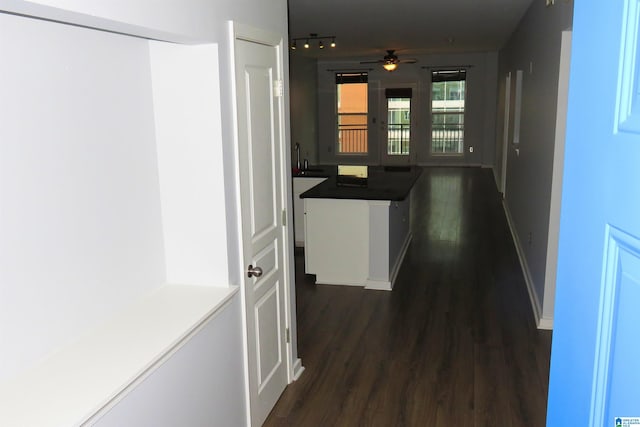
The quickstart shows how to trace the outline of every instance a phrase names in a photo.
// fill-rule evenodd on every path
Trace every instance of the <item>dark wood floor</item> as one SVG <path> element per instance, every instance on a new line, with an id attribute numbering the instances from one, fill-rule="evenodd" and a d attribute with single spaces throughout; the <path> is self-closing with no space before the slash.
<path id="1" fill-rule="evenodd" d="M 392 292 L 313 284 L 313 276 L 305 276 L 302 252 L 296 254 L 298 349 L 306 369 L 299 380 L 288 386 L 267 420 L 265 426 L 317 426 L 542 427 L 545 423 L 551 332 L 536 330 L 521 269 L 490 170 L 471 168 L 427 168 L 415 186 L 412 210 L 413 240 Z"/>

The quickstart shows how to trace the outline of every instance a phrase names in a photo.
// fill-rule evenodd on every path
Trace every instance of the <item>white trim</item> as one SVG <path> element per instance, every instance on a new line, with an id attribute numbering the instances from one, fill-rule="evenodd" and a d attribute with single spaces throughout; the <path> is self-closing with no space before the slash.
<path id="1" fill-rule="evenodd" d="M 521 266 L 531 304 L 532 309 L 536 324 L 539 329 L 547 329 L 548 319 L 543 320 L 541 317 L 541 306 L 535 291 L 534 282 L 529 269 L 520 240 L 518 237 L 512 217 L 508 208 L 507 204 L 503 202 L 503 206 L 509 228 L 511 232 L 516 250 Z"/>
<path id="2" fill-rule="evenodd" d="M 542 318 L 548 322 L 547 329 L 553 329 L 553 323 L 558 253 L 563 174 L 567 110 L 568 106 L 568 93 L 572 31 L 562 31 L 559 71 L 557 103 L 552 180 L 549 216 L 549 228 L 547 244 L 547 251 L 543 301 Z"/>
<path id="3" fill-rule="evenodd" d="M 504 100 L 505 104 L 504 108 L 503 127 L 501 170 L 501 174 L 498 187 L 500 192 L 506 197 L 506 193 L 508 158 L 509 134 L 511 115 L 510 107 L 511 101 L 511 72 L 508 72 L 505 78 L 505 93 Z"/>
<path id="4" fill-rule="evenodd" d="M 424 161 L 417 163 L 417 166 L 426 167 L 466 167 L 470 168 L 472 167 L 491 168 L 494 166 L 482 163 L 467 163 L 456 161 L 447 162 L 447 161 L 442 162 Z"/>
<path id="5" fill-rule="evenodd" d="M 184 34 L 174 33 L 155 28 L 132 24 L 127 22 L 104 18 L 99 16 L 64 9 L 64 6 L 56 7 L 17 0 L 2 0 L 0 7 L 0 12 L 13 14 L 62 24 L 88 28 L 94 30 L 103 31 L 151 40 L 162 41 L 181 44 L 194 44 L 211 43 L 212 41 L 192 37 Z"/>
<path id="6" fill-rule="evenodd" d="M 241 218 L 242 213 L 241 209 L 242 207 L 240 191 L 239 150 L 238 120 L 237 101 L 236 66 L 235 30 L 236 24 L 232 21 L 228 21 L 228 34 L 229 56 L 228 58 L 229 70 L 231 76 L 230 83 L 231 99 L 233 103 L 232 114 L 232 124 L 231 128 L 233 145 L 234 165 L 234 185 L 237 190 L 235 196 L 236 218 Z M 244 287 L 240 282 L 241 313 L 242 337 L 244 374 L 243 383 L 244 381 L 245 411 L 246 425 L 251 426 L 250 390 L 249 381 L 248 339 L 247 328 L 246 297 Z M 237 224 L 238 249 L 237 264 L 235 267 L 239 272 L 239 277 L 244 277 L 244 253 L 245 249 L 243 240 L 242 221 L 238 219 Z"/>
<path id="7" fill-rule="evenodd" d="M 550 318 L 543 315 L 540 319 L 538 323 L 538 329 L 547 330 L 553 330 L 553 317 Z"/>
<path id="8" fill-rule="evenodd" d="M 293 365 L 293 381 L 297 381 L 300 377 L 305 369 L 300 358 L 297 358 Z"/>
<path id="9" fill-rule="evenodd" d="M 316 279 L 315 284 L 319 285 L 340 286 L 345 286 L 364 287 L 367 282 L 362 282 L 348 281 L 340 280 L 343 278 L 333 278 L 330 276 L 322 276 L 316 275 Z"/>
<path id="10" fill-rule="evenodd" d="M 391 291 L 393 287 L 393 283 L 394 282 L 390 281 L 367 279 L 364 285 L 365 289 L 372 290 L 376 290 Z"/>
<path id="11" fill-rule="evenodd" d="M 282 46 L 282 37 L 277 34 L 270 31 L 264 30 L 240 23 L 236 22 L 232 22 L 233 36 L 233 40 L 242 40 L 270 46 L 278 48 Z M 278 72 L 282 73 L 282 69 L 280 67 Z M 282 59 L 279 51 L 279 60 Z"/>
<path id="12" fill-rule="evenodd" d="M 523 75 L 523 70 L 516 70 L 515 94 L 514 105 L 514 114 L 513 137 L 513 145 L 517 147 L 520 142 L 521 113 L 522 107 L 522 97 Z"/>
<path id="13" fill-rule="evenodd" d="M 393 288 L 395 282 L 409 247 L 412 240 L 412 234 L 411 232 L 407 235 L 399 254 L 392 269 L 390 277 L 391 284 L 391 288 Z"/>

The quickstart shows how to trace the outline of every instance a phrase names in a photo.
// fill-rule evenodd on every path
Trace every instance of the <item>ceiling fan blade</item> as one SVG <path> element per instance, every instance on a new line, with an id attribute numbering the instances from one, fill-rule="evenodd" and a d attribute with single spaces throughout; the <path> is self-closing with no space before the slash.
<path id="1" fill-rule="evenodd" d="M 360 64 L 372 64 L 381 63 L 384 61 L 380 60 L 376 60 L 374 61 L 360 61 Z"/>
<path id="2" fill-rule="evenodd" d="M 410 59 L 402 59 L 398 61 L 401 63 L 405 63 L 412 64 L 417 62 L 417 59 L 412 58 Z"/>

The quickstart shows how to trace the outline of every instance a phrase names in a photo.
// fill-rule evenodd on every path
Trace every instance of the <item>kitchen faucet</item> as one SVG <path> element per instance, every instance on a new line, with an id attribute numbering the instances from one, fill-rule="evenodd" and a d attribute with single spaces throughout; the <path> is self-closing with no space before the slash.
<path id="1" fill-rule="evenodd" d="M 300 152 L 300 145 L 297 141 L 295 144 L 296 158 L 296 167 L 299 171 L 301 169 Z"/>

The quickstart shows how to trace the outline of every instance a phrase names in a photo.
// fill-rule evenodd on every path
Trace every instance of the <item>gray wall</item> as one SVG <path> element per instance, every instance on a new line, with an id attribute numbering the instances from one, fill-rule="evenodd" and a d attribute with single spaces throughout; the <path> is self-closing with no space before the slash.
<path id="1" fill-rule="evenodd" d="M 348 163 L 380 164 L 385 162 L 382 153 L 384 149 L 382 140 L 384 135 L 378 127 L 384 104 L 384 87 L 414 86 L 413 98 L 414 120 L 416 124 L 412 140 L 414 155 L 411 159 L 411 163 L 424 165 L 441 164 L 476 165 L 491 166 L 494 160 L 496 93 L 497 89 L 497 52 L 417 56 L 418 64 L 401 64 L 397 70 L 391 73 L 385 71 L 377 64 L 360 65 L 361 60 L 374 60 L 380 58 L 359 58 L 346 61 L 319 61 L 317 74 L 318 82 L 317 94 L 318 110 L 318 161 L 325 164 Z M 474 153 L 466 151 L 464 155 L 456 158 L 442 158 L 431 156 L 428 149 L 427 136 L 430 130 L 430 71 L 427 67 L 458 67 L 468 65 L 465 128 L 466 146 L 474 146 Z M 365 156 L 335 156 L 335 70 L 342 69 L 369 70 L 369 154 Z M 296 66 L 296 61 L 291 59 L 292 68 Z M 308 98 L 307 103 L 314 102 Z M 292 86 L 292 100 L 294 95 Z"/>
<path id="2" fill-rule="evenodd" d="M 516 70 L 523 70 L 520 143 L 518 153 L 515 146 L 509 145 L 507 151 L 505 205 L 521 256 L 524 260 L 525 272 L 537 303 L 541 309 L 544 294 L 548 244 L 555 137 L 561 40 L 562 30 L 570 29 L 572 21 L 572 3 L 558 2 L 550 8 L 540 1 L 533 2 L 514 33 L 499 53 L 499 71 L 500 93 L 504 94 L 505 76 L 511 71 L 513 98 Z M 496 177 L 500 177 L 502 164 L 501 137 L 504 124 L 503 103 L 500 99 L 496 126 L 498 138 L 495 155 Z M 511 138 L 513 125 L 511 121 L 509 134 Z"/>

